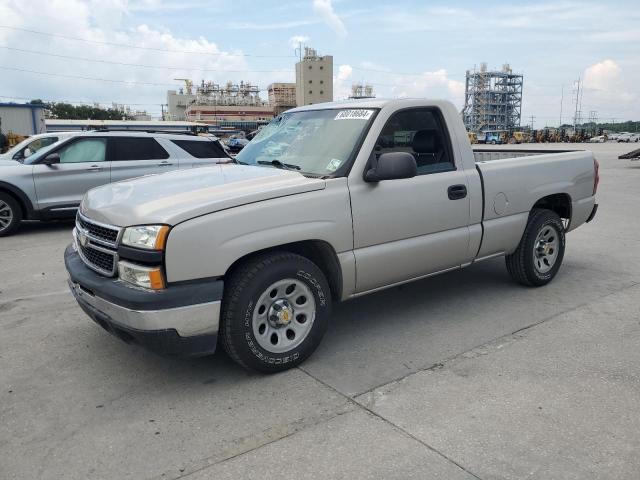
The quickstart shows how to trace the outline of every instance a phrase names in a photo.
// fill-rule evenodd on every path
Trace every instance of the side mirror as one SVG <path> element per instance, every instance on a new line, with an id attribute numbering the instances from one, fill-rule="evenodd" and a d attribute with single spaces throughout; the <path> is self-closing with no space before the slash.
<path id="1" fill-rule="evenodd" d="M 60 157 L 58 153 L 51 153 L 44 158 L 41 163 L 45 165 L 51 165 L 60 163 Z"/>
<path id="2" fill-rule="evenodd" d="M 364 180 L 367 182 L 378 182 L 384 180 L 402 179 L 415 177 L 417 174 L 417 165 L 414 156 L 407 152 L 389 152 L 381 154 L 378 158 L 376 163 L 374 160 L 373 166 L 365 173 Z"/>

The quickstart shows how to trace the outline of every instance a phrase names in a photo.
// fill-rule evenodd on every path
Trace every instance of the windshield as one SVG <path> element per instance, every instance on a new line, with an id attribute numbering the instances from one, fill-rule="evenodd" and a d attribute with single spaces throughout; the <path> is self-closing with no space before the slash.
<path id="1" fill-rule="evenodd" d="M 15 160 L 22 161 L 27 157 L 35 153 L 41 149 L 54 143 L 59 139 L 55 136 L 45 136 L 35 139 L 32 137 L 27 138 L 10 149 L 3 155 L 8 158 L 12 158 L 22 150 L 25 149 Z M 29 150 L 26 150 L 25 147 L 29 147 Z"/>
<path id="2" fill-rule="evenodd" d="M 47 145 L 41 148 L 36 152 L 24 159 L 19 160 L 26 164 L 33 164 L 48 154 L 48 152 L 52 150 L 65 141 L 70 137 L 60 137 L 57 141 L 49 145 Z"/>
<path id="3" fill-rule="evenodd" d="M 375 109 L 327 109 L 321 110 L 285 113 L 275 119 L 260 131 L 252 141 L 235 157 L 240 163 L 298 170 L 302 173 L 323 176 L 335 174 L 348 163 L 359 140 L 374 117 Z"/>

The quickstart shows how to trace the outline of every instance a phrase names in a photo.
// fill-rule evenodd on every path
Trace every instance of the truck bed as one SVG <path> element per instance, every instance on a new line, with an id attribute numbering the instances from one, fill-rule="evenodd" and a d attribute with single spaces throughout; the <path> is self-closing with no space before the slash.
<path id="1" fill-rule="evenodd" d="M 476 162 L 482 162 L 496 160 L 500 160 L 508 158 L 513 158 L 552 154 L 562 153 L 577 152 L 582 150 L 546 150 L 524 149 L 518 149 L 508 150 L 504 149 L 476 148 L 473 151 Z"/>
<path id="2" fill-rule="evenodd" d="M 593 192 L 594 184 L 594 160 L 592 152 L 587 151 L 475 150 L 476 169 L 481 175 L 484 194 L 483 228 L 484 232 L 479 257 L 487 256 L 502 252 L 509 253 L 519 242 L 530 212 L 536 201 L 548 195 L 566 195 L 571 203 L 571 224 L 569 229 L 575 228 L 585 221 L 593 208 L 594 202 Z"/>

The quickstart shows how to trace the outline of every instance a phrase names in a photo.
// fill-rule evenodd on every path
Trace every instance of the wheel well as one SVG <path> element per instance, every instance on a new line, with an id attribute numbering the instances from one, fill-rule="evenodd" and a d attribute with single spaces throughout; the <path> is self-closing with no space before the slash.
<path id="1" fill-rule="evenodd" d="M 342 296 L 342 273 L 336 252 L 330 244 L 324 241 L 318 240 L 305 240 L 276 246 L 253 252 L 238 259 L 228 268 L 225 276 L 227 279 L 231 272 L 248 259 L 263 253 L 273 251 L 286 251 L 300 255 L 308 259 L 318 266 L 325 276 L 328 281 L 333 300 L 339 300 Z"/>
<path id="2" fill-rule="evenodd" d="M 25 218 L 30 214 L 30 210 L 22 197 L 11 190 L 4 188 L 0 185 L 0 193 L 3 193 L 9 196 L 17 202 L 21 209 L 23 217 Z"/>
<path id="3" fill-rule="evenodd" d="M 538 208 L 551 210 L 558 214 L 562 219 L 571 220 L 571 197 L 567 194 L 561 193 L 547 196 L 540 199 L 535 203 L 532 209 Z"/>

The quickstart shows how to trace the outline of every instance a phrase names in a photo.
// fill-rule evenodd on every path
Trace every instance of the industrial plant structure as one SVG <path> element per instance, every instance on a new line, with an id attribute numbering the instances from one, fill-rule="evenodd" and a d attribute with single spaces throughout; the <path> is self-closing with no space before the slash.
<path id="1" fill-rule="evenodd" d="M 289 109 L 296 107 L 296 83 L 289 83 L 279 82 L 270 84 L 267 88 L 269 105 L 274 108 L 274 115 L 276 116 Z"/>
<path id="2" fill-rule="evenodd" d="M 167 90 L 167 103 L 168 111 L 163 116 L 164 120 L 202 122 L 219 128 L 235 128 L 245 130 L 253 130 L 270 121 L 274 116 L 294 107 L 332 101 L 333 97 L 333 56 L 318 56 L 316 50 L 306 47 L 303 56 L 296 64 L 296 83 L 279 82 L 270 84 L 267 89 L 268 101 L 263 100 L 260 96 L 261 91 L 258 86 L 248 82 L 233 83 L 229 82 L 223 85 L 204 80 L 198 85 L 191 80 L 183 78 L 175 79 L 184 82 L 184 87 L 178 90 Z M 363 87 L 363 93 L 371 90 L 369 86 Z"/>
<path id="3" fill-rule="evenodd" d="M 258 125 L 267 123 L 273 116 L 274 112 L 272 107 L 265 101 L 261 99 L 259 87 L 248 82 L 242 82 L 235 84 L 231 82 L 221 85 L 210 81 L 205 83 L 204 79 L 198 87 L 194 89 L 192 83 L 186 82 L 186 90 L 181 89 L 179 93 L 172 91 L 167 91 L 167 101 L 169 109 L 167 117 L 172 120 L 184 120 L 204 123 L 219 127 L 228 127 L 246 129 L 255 129 Z"/>
<path id="4" fill-rule="evenodd" d="M 375 95 L 373 91 L 373 86 L 369 84 L 359 83 L 355 84 L 352 84 L 351 90 L 351 94 L 348 99 L 366 99 L 375 98 Z"/>
<path id="5" fill-rule="evenodd" d="M 508 64 L 504 64 L 501 71 L 487 71 L 487 63 L 481 63 L 479 71 L 466 71 L 465 102 L 462 114 L 464 123 L 469 132 L 480 134 L 487 132 L 499 132 L 503 131 L 510 132 L 515 128 L 520 126 L 523 85 L 523 75 L 514 73 Z"/>

